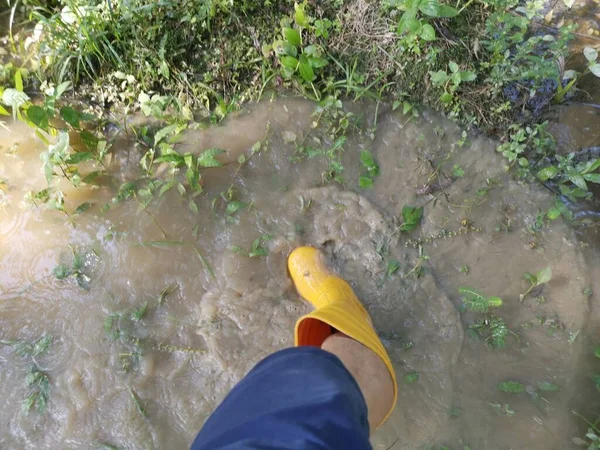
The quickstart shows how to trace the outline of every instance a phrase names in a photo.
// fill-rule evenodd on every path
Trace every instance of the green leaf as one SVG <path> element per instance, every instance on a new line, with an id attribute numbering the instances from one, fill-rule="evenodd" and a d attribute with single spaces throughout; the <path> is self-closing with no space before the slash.
<path id="1" fill-rule="evenodd" d="M 574 184 L 581 189 L 585 191 L 589 190 L 588 189 L 587 185 L 583 176 L 579 174 L 574 173 L 569 175 L 568 174 L 568 179 Z"/>
<path id="2" fill-rule="evenodd" d="M 285 38 L 290 44 L 294 46 L 299 47 L 301 46 L 301 37 L 300 33 L 296 30 L 292 28 L 283 28 L 283 34 Z"/>
<path id="3" fill-rule="evenodd" d="M 64 92 L 65 92 L 69 89 L 71 85 L 71 81 L 65 81 L 58 85 L 55 90 L 55 98 L 60 98 Z"/>
<path id="4" fill-rule="evenodd" d="M 400 266 L 399 262 L 396 260 L 391 260 L 387 263 L 386 272 L 386 277 L 390 277 L 399 270 Z"/>
<path id="5" fill-rule="evenodd" d="M 60 264 L 53 269 L 53 274 L 57 279 L 61 280 L 66 278 L 71 275 L 71 268 L 64 264 Z"/>
<path id="6" fill-rule="evenodd" d="M 298 59 L 292 56 L 282 56 L 280 59 L 281 64 L 285 67 L 295 70 L 297 67 L 299 63 Z"/>
<path id="7" fill-rule="evenodd" d="M 459 69 L 459 67 L 457 63 L 453 61 L 450 61 L 448 64 L 449 67 L 452 73 L 458 73 Z"/>
<path id="8" fill-rule="evenodd" d="M 5 108 L 0 105 L 0 115 L 2 115 L 9 116 L 10 114 Z"/>
<path id="9" fill-rule="evenodd" d="M 311 82 L 315 79 L 315 75 L 313 69 L 305 55 L 301 55 L 299 61 L 299 71 L 302 78 L 307 82 Z"/>
<path id="10" fill-rule="evenodd" d="M 359 186 L 364 189 L 367 189 L 372 187 L 373 185 L 373 180 L 371 177 L 364 175 L 359 177 Z"/>
<path id="11" fill-rule="evenodd" d="M 440 96 L 440 100 L 446 105 L 448 105 L 452 102 L 453 98 L 453 96 L 451 93 L 447 92 L 446 92 Z"/>
<path id="12" fill-rule="evenodd" d="M 60 109 L 60 115 L 63 119 L 66 122 L 72 126 L 77 129 L 80 128 L 79 113 L 73 108 L 69 106 L 65 106 Z"/>
<path id="13" fill-rule="evenodd" d="M 503 303 L 501 298 L 497 297 L 491 297 L 487 298 L 481 293 L 473 288 L 465 287 L 460 287 L 459 290 L 463 303 L 467 309 L 477 312 L 485 313 L 491 308 L 500 307 Z"/>
<path id="14" fill-rule="evenodd" d="M 460 77 L 462 81 L 469 82 L 474 81 L 477 77 L 476 73 L 468 71 L 461 71 L 460 73 Z"/>
<path id="15" fill-rule="evenodd" d="M 597 77 L 600 77 L 600 64 L 598 63 L 591 65 L 588 67 L 591 72 Z"/>
<path id="16" fill-rule="evenodd" d="M 148 303 L 146 301 L 145 303 L 141 305 L 137 308 L 131 313 L 131 319 L 135 321 L 139 321 L 143 318 L 147 311 L 147 307 Z"/>
<path id="17" fill-rule="evenodd" d="M 547 392 L 554 392 L 559 390 L 560 388 L 559 386 L 549 382 L 543 382 L 539 383 L 538 388 L 540 391 Z"/>
<path id="18" fill-rule="evenodd" d="M 595 62 L 598 56 L 597 50 L 591 47 L 587 46 L 586 46 L 583 51 L 584 57 L 590 62 Z"/>
<path id="19" fill-rule="evenodd" d="M 423 207 L 404 206 L 402 210 L 402 214 L 404 222 L 400 227 L 400 231 L 410 231 L 416 228 L 420 223 L 423 216 Z"/>
<path id="20" fill-rule="evenodd" d="M 511 393 L 515 393 L 517 394 L 525 392 L 525 387 L 522 383 L 515 381 L 504 381 L 506 382 L 502 382 L 497 385 L 497 389 L 502 392 Z"/>
<path id="21" fill-rule="evenodd" d="M 422 0 L 419 5 L 419 9 L 422 13 L 435 18 L 449 18 L 454 17 L 458 15 L 458 11 L 454 8 L 448 5 L 443 5 L 437 0 Z"/>
<path id="22" fill-rule="evenodd" d="M 47 131 L 49 123 L 49 118 L 47 112 L 42 107 L 35 105 L 31 105 L 27 110 L 27 116 L 30 121 L 35 125 L 41 129 Z"/>
<path id="23" fill-rule="evenodd" d="M 362 150 L 360 156 L 360 158 L 362 165 L 370 171 L 375 171 L 379 168 L 378 167 L 374 160 L 372 153 L 368 150 Z"/>
<path id="24" fill-rule="evenodd" d="M 178 128 L 178 124 L 171 124 L 161 129 L 155 133 L 154 138 L 154 144 L 155 146 L 170 134 Z"/>
<path id="25" fill-rule="evenodd" d="M 593 183 L 599 184 L 600 182 L 600 174 L 596 173 L 589 173 L 583 175 L 584 179 Z"/>
<path id="26" fill-rule="evenodd" d="M 437 86 L 443 85 L 448 79 L 448 76 L 446 72 L 442 70 L 440 70 L 436 72 L 429 72 L 430 78 L 432 83 Z"/>
<path id="27" fill-rule="evenodd" d="M 15 87 L 19 92 L 23 92 L 24 90 L 22 75 L 22 73 L 21 69 L 17 69 L 14 76 L 15 82 Z"/>
<path id="28" fill-rule="evenodd" d="M 52 342 L 52 336 L 44 336 L 36 341 L 33 346 L 33 350 L 32 351 L 31 356 L 35 357 L 47 351 L 50 346 Z"/>
<path id="29" fill-rule="evenodd" d="M 232 215 L 234 214 L 241 209 L 246 207 L 247 203 L 240 201 L 235 200 L 228 203 L 225 211 L 227 215 Z"/>
<path id="30" fill-rule="evenodd" d="M 92 205 L 92 203 L 86 202 L 85 202 L 76 207 L 78 208 L 76 208 L 73 213 L 73 214 L 78 215 L 83 213 L 89 209 Z"/>
<path id="31" fill-rule="evenodd" d="M 11 107 L 12 109 L 13 117 L 16 121 L 17 110 L 30 99 L 26 94 L 15 89 L 9 88 L 5 89 L 0 100 L 3 104 Z"/>
<path id="32" fill-rule="evenodd" d="M 600 166 L 600 159 L 595 159 L 591 161 L 590 161 L 586 164 L 584 169 L 580 173 L 585 174 L 596 171 Z"/>
<path id="33" fill-rule="evenodd" d="M 600 359 L 600 347 L 596 347 L 594 350 L 594 355 L 598 358 Z"/>
<path id="34" fill-rule="evenodd" d="M 294 19 L 296 23 L 297 24 L 302 27 L 307 27 L 309 24 L 307 20 L 306 15 L 304 9 L 304 3 L 297 3 L 295 6 L 295 12 Z"/>
<path id="35" fill-rule="evenodd" d="M 318 69 L 326 66 L 330 63 L 329 62 L 326 58 L 320 57 L 309 57 L 309 62 L 312 67 L 316 69 Z"/>
<path id="36" fill-rule="evenodd" d="M 547 213 L 547 216 L 549 220 L 556 220 L 561 215 L 561 211 L 557 208 L 550 208 Z"/>
<path id="37" fill-rule="evenodd" d="M 211 148 L 203 152 L 198 156 L 197 161 L 198 166 L 203 167 L 220 167 L 223 165 L 219 161 L 215 159 L 215 156 L 226 152 L 224 150 L 215 148 Z"/>
<path id="38" fill-rule="evenodd" d="M 452 172 L 453 176 L 458 178 L 462 178 L 465 174 L 464 170 L 458 165 L 456 163 L 453 167 Z"/>
<path id="39" fill-rule="evenodd" d="M 539 180 L 544 181 L 555 178 L 557 176 L 558 172 L 558 168 L 555 166 L 548 166 L 538 171 L 536 175 Z"/>
<path id="40" fill-rule="evenodd" d="M 429 24 L 424 24 L 421 29 L 420 34 L 421 38 L 425 40 L 426 41 L 434 41 L 436 38 L 436 36 L 434 28 Z"/>
<path id="41" fill-rule="evenodd" d="M 412 32 L 419 29 L 421 25 L 420 21 L 416 19 L 417 13 L 417 9 L 415 8 L 404 12 L 400 20 L 396 31 L 400 34 L 410 31 Z"/>
<path id="42" fill-rule="evenodd" d="M 69 157 L 66 161 L 67 164 L 77 164 L 93 159 L 93 154 L 90 152 L 78 152 L 69 156 Z"/>
<path id="43" fill-rule="evenodd" d="M 415 371 L 413 371 L 408 373 L 404 376 L 404 380 L 407 384 L 411 384 L 418 381 L 419 379 L 419 373 Z"/>
<path id="44" fill-rule="evenodd" d="M 540 270 L 536 275 L 536 284 L 539 285 L 547 283 L 551 280 L 552 276 L 552 271 L 550 266 L 549 266 L 544 269 Z"/>

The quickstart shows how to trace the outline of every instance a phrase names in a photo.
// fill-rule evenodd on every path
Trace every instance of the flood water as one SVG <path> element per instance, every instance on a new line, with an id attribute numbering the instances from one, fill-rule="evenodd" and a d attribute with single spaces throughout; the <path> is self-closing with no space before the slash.
<path id="1" fill-rule="evenodd" d="M 45 148 L 30 129 L 18 124 L 0 132 L 0 179 L 3 183 L 0 213 L 0 429 L 0 449 L 82 449 L 104 444 L 124 449 L 187 449 L 205 420 L 232 387 L 264 356 L 293 344 L 294 321 L 309 310 L 295 292 L 286 271 L 286 255 L 299 244 L 321 247 L 333 268 L 350 282 L 370 313 L 394 364 L 399 382 L 398 406 L 390 419 L 372 438 L 374 449 L 467 449 L 575 449 L 571 438 L 585 434 L 585 423 L 573 413 L 594 414 L 593 349 L 598 330 L 595 306 L 600 288 L 594 250 L 586 249 L 561 218 L 539 229 L 535 218 L 554 203 L 553 195 L 540 186 L 521 184 L 506 173 L 493 141 L 469 136 L 464 143 L 458 126 L 427 111 L 415 121 L 380 106 L 375 126 L 375 105 L 346 105 L 360 120 L 359 130 L 349 133 L 342 159 L 345 185 L 323 182 L 327 159 L 319 157 L 297 161 L 295 143 L 322 146 L 324 138 L 314 128 L 313 103 L 285 98 L 254 105 L 212 129 L 187 131 L 178 151 L 198 152 L 214 147 L 227 150 L 225 161 L 234 161 L 262 139 L 262 150 L 241 167 L 236 163 L 204 171 L 205 193 L 195 198 L 198 214 L 174 188 L 143 211 L 134 199 L 103 212 L 102 208 L 116 193 L 115 187 L 65 189 L 69 211 L 84 200 L 94 204 L 87 212 L 69 219 L 60 212 L 29 208 L 22 201 L 28 191 L 46 188 L 38 153 Z M 458 288 L 471 287 L 505 300 L 495 312 L 511 331 L 503 348 L 495 349 L 467 329 L 479 316 L 462 308 Z M 23 412 L 23 402 L 31 392 L 24 379 L 34 366 L 47 375 L 51 389 L 45 414 Z M 119 137 L 110 169 L 117 178 L 134 177 L 141 154 L 126 137 Z M 371 189 L 359 188 L 360 149 L 370 149 L 381 170 Z M 59 263 L 73 264 L 73 253 L 83 255 L 82 284 L 89 282 L 89 291 L 79 286 L 75 276 L 59 279 L 52 272 Z M 423 223 L 410 233 L 398 231 L 404 205 L 424 206 Z M 528 286 L 522 275 L 549 267 L 553 270 L 551 282 L 519 301 Z M 18 342 L 31 342 L 52 335 L 50 347 L 42 353 L 24 352 Z M 527 391 L 518 395 L 498 391 L 497 384 L 511 379 L 526 385 Z M 231 215 L 226 202 L 242 201 L 247 205 Z M 395 259 L 399 270 L 386 273 Z M 551 382 L 558 390 L 540 390 Z"/>

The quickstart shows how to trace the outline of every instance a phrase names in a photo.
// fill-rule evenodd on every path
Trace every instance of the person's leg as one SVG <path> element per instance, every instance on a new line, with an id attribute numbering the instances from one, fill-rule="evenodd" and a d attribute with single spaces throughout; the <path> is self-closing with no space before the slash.
<path id="1" fill-rule="evenodd" d="M 367 404 L 370 429 L 375 430 L 382 422 L 392 407 L 394 386 L 388 371 L 384 363 L 376 354 L 360 343 L 341 333 L 335 333 L 327 338 L 322 344 L 321 348 L 337 356 L 352 375 L 358 384 Z"/>
<path id="2" fill-rule="evenodd" d="M 306 450 L 310 449 L 327 450 L 369 450 L 369 428 L 366 403 L 357 382 L 337 356 L 315 347 L 298 347 L 279 351 L 260 362 L 236 385 L 206 422 L 193 443 L 192 450 L 233 450 L 250 449 L 273 450 Z"/>
<path id="3" fill-rule="evenodd" d="M 296 325 L 295 336 L 297 348 L 280 351 L 260 362 L 231 392 L 208 420 L 194 442 L 191 450 L 218 449 L 327 449 L 361 450 L 371 448 L 368 439 L 370 431 L 381 425 L 391 413 L 395 405 L 397 394 L 395 374 L 388 356 L 372 326 L 370 318 L 346 282 L 328 271 L 319 252 L 313 248 L 302 247 L 292 252 L 288 261 L 290 273 L 300 295 L 316 307 L 315 311 L 299 319 Z"/>

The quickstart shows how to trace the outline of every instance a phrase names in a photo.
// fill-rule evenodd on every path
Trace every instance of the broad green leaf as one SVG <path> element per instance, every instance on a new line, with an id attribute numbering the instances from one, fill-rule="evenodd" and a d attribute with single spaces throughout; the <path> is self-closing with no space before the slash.
<path id="1" fill-rule="evenodd" d="M 240 201 L 235 200 L 237 201 L 232 201 L 227 204 L 226 211 L 225 211 L 227 215 L 232 215 L 234 214 L 241 209 L 246 207 L 247 203 Z"/>
<path id="2" fill-rule="evenodd" d="M 549 282 L 552 276 L 552 272 L 551 267 L 550 268 L 549 266 L 544 269 L 540 270 L 536 275 L 537 285 L 540 285 Z"/>
<path id="3" fill-rule="evenodd" d="M 161 163 L 165 162 L 170 163 L 175 163 L 178 165 L 183 165 L 184 163 L 184 158 L 183 156 L 176 153 L 168 153 L 155 158 L 154 161 L 156 163 Z"/>
<path id="4" fill-rule="evenodd" d="M 586 182 L 582 175 L 578 174 L 572 174 L 568 176 L 568 177 L 571 182 L 581 189 L 585 191 L 589 190 L 588 189 Z"/>
<path id="5" fill-rule="evenodd" d="M 98 145 L 99 139 L 92 133 L 86 130 L 84 130 L 79 132 L 79 135 L 82 141 L 87 147 L 89 149 L 96 149 Z"/>
<path id="6" fill-rule="evenodd" d="M 424 207 L 413 207 L 408 205 L 403 207 L 402 212 L 404 223 L 399 227 L 400 231 L 410 231 L 416 228 L 420 223 L 423 216 Z"/>
<path id="7" fill-rule="evenodd" d="M 219 161 L 215 159 L 215 156 L 226 152 L 224 150 L 215 148 L 210 149 L 206 150 L 199 155 L 197 159 L 197 163 L 199 167 L 220 167 L 223 165 Z"/>
<path id="8" fill-rule="evenodd" d="M 557 176 L 558 172 L 558 168 L 555 166 L 548 166 L 538 171 L 536 175 L 539 180 L 544 181 L 555 178 Z"/>
<path id="9" fill-rule="evenodd" d="M 63 264 L 60 264 L 53 269 L 53 273 L 56 278 L 60 280 L 66 278 L 71 275 L 71 269 L 67 266 Z"/>
<path id="10" fill-rule="evenodd" d="M 459 13 L 456 9 L 450 6 L 441 4 L 438 0 L 422 0 L 419 5 L 419 9 L 422 13 L 435 18 L 449 18 L 454 17 Z"/>
<path id="11" fill-rule="evenodd" d="M 476 73 L 468 71 L 461 71 L 460 73 L 460 77 L 462 81 L 469 82 L 474 81 L 477 77 Z"/>
<path id="12" fill-rule="evenodd" d="M 459 71 L 459 67 L 457 63 L 453 61 L 450 61 L 448 64 L 449 67 L 452 73 L 456 73 Z"/>
<path id="13" fill-rule="evenodd" d="M 596 170 L 600 167 L 600 159 L 596 159 L 592 161 L 590 161 L 586 164 L 585 169 L 580 173 L 585 174 L 586 174 L 590 172 L 594 172 Z"/>
<path id="14" fill-rule="evenodd" d="M 561 388 L 557 385 L 549 382 L 544 381 L 544 382 L 539 383 L 538 388 L 540 391 L 547 392 L 552 392 L 557 391 Z"/>
<path id="15" fill-rule="evenodd" d="M 600 77 L 600 64 L 598 63 L 594 64 L 589 66 L 589 69 L 595 76 Z"/>
<path id="16" fill-rule="evenodd" d="M 419 373 L 415 371 L 411 371 L 413 372 L 410 372 L 404 376 L 404 379 L 407 384 L 411 384 L 418 381 L 419 379 Z"/>
<path id="17" fill-rule="evenodd" d="M 301 46 L 301 38 L 300 33 L 296 30 L 292 28 L 286 28 L 288 27 L 284 28 L 283 29 L 283 34 L 285 38 L 290 44 L 295 46 L 297 47 Z"/>
<path id="18" fill-rule="evenodd" d="M 364 175 L 359 177 L 359 186 L 364 189 L 367 189 L 372 187 L 373 185 L 373 179 L 368 176 L 364 176 Z"/>
<path id="19" fill-rule="evenodd" d="M 600 182 L 600 174 L 598 173 L 590 173 L 583 175 L 584 179 L 591 182 L 599 184 Z"/>
<path id="20" fill-rule="evenodd" d="M 453 99 L 453 95 L 451 93 L 447 92 L 446 92 L 440 96 L 440 100 L 446 105 L 450 104 L 451 103 Z"/>
<path id="21" fill-rule="evenodd" d="M 446 72 L 442 70 L 435 72 L 429 72 L 430 77 L 433 84 L 437 86 L 444 84 L 448 79 L 448 76 Z"/>
<path id="22" fill-rule="evenodd" d="M 377 165 L 374 160 L 373 156 L 371 152 L 367 150 L 362 150 L 360 155 L 360 159 L 363 166 L 371 171 L 375 170 L 377 169 Z"/>
<path id="23" fill-rule="evenodd" d="M 312 67 L 316 69 L 321 68 L 326 66 L 330 63 L 329 62 L 326 58 L 320 57 L 309 57 L 309 62 Z"/>
<path id="24" fill-rule="evenodd" d="M 81 204 L 74 210 L 73 214 L 78 215 L 83 213 L 89 209 L 92 205 L 92 204 L 88 202 L 85 202 Z"/>
<path id="25" fill-rule="evenodd" d="M 77 129 L 80 127 L 79 114 L 75 109 L 69 106 L 65 106 L 60 109 L 60 115 L 63 119 L 66 122 L 72 126 Z"/>
<path id="26" fill-rule="evenodd" d="M 493 307 L 498 307 L 502 306 L 503 302 L 501 298 L 493 296 L 489 297 L 488 296 L 487 301 L 488 307 L 492 308 Z"/>
<path id="27" fill-rule="evenodd" d="M 456 163 L 453 167 L 452 172 L 453 176 L 459 178 L 465 177 L 464 176 L 465 174 L 464 169 L 457 164 Z"/>
<path id="28" fill-rule="evenodd" d="M 417 9 L 415 8 L 404 12 L 398 24 L 397 31 L 400 34 L 413 30 L 416 28 L 417 30 L 420 26 L 420 22 L 416 19 L 417 13 Z"/>
<path id="29" fill-rule="evenodd" d="M 78 152 L 69 156 L 69 157 L 66 161 L 67 164 L 79 164 L 79 163 L 93 159 L 93 154 L 90 152 Z"/>
<path id="30" fill-rule="evenodd" d="M 281 64 L 285 67 L 295 70 L 299 63 L 298 59 L 292 56 L 282 56 L 280 59 Z"/>
<path id="31" fill-rule="evenodd" d="M 547 213 L 547 216 L 549 220 L 556 220 L 561 214 L 560 210 L 557 208 L 550 208 Z"/>
<path id="32" fill-rule="evenodd" d="M 2 115 L 9 116 L 10 114 L 4 107 L 0 105 L 0 115 Z"/>
<path id="33" fill-rule="evenodd" d="M 586 59 L 590 62 L 595 62 L 598 56 L 597 50 L 591 47 L 587 46 L 583 49 L 583 53 Z"/>
<path id="34" fill-rule="evenodd" d="M 525 387 L 522 383 L 515 381 L 504 381 L 506 382 L 502 382 L 497 385 L 497 389 L 502 392 L 511 393 L 520 393 L 525 392 Z"/>
<path id="35" fill-rule="evenodd" d="M 421 29 L 420 34 L 421 38 L 427 41 L 434 41 L 436 37 L 435 31 L 433 27 L 432 26 L 428 24 L 424 24 Z"/>
<path id="36" fill-rule="evenodd" d="M 48 129 L 49 122 L 49 118 L 46 110 L 41 107 L 36 105 L 31 105 L 27 110 L 27 116 L 30 121 L 39 128 L 45 131 Z"/>
<path id="37" fill-rule="evenodd" d="M 170 134 L 178 128 L 178 124 L 171 124 L 157 131 L 154 137 L 154 144 L 155 146 Z"/>
<path id="38" fill-rule="evenodd" d="M 391 260 L 387 263 L 386 272 L 387 277 L 391 276 L 399 270 L 400 266 L 399 262 L 396 260 Z"/>
<path id="39" fill-rule="evenodd" d="M 594 355 L 598 358 L 600 359 L 600 347 L 596 347 L 594 350 Z"/>
<path id="40" fill-rule="evenodd" d="M 297 24 L 302 27 L 306 27 L 309 25 L 306 16 L 304 9 L 304 4 L 302 3 L 297 3 L 295 6 L 295 12 L 294 19 Z"/>
<path id="41" fill-rule="evenodd" d="M 299 71 L 302 78 L 307 82 L 311 82 L 315 79 L 315 75 L 312 67 L 309 62 L 307 57 L 305 55 L 301 55 L 299 61 Z"/>

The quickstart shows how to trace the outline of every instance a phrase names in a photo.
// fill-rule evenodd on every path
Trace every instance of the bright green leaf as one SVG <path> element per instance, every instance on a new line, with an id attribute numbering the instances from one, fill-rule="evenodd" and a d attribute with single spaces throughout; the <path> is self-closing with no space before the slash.
<path id="1" fill-rule="evenodd" d="M 297 58 L 290 56 L 282 56 L 280 59 L 281 64 L 285 67 L 296 70 L 295 69 L 297 68 L 299 62 Z"/>
<path id="2" fill-rule="evenodd" d="M 69 106 L 65 106 L 60 109 L 60 115 L 66 122 L 72 126 L 77 129 L 80 127 L 79 114 L 75 109 Z"/>
<path id="3" fill-rule="evenodd" d="M 360 176 L 359 179 L 359 186 L 364 189 L 367 189 L 372 187 L 373 185 L 373 179 L 368 176 Z"/>
<path id="4" fill-rule="evenodd" d="M 301 55 L 299 61 L 299 71 L 302 78 L 307 82 L 311 82 L 315 79 L 315 75 L 313 69 L 305 55 Z"/>
<path id="5" fill-rule="evenodd" d="M 74 210 L 73 214 L 78 215 L 83 213 L 89 209 L 92 205 L 92 204 L 88 202 L 85 202 L 81 204 Z"/>
<path id="6" fill-rule="evenodd" d="M 448 64 L 449 67 L 452 73 L 456 73 L 459 71 L 459 67 L 457 63 L 453 61 L 450 61 Z"/>
<path id="7" fill-rule="evenodd" d="M 69 157 L 66 161 L 67 164 L 79 164 L 79 163 L 93 159 L 93 154 L 90 152 L 78 152 L 69 156 Z"/>
<path id="8" fill-rule="evenodd" d="M 544 181 L 555 178 L 557 176 L 558 172 L 558 168 L 555 166 L 548 166 L 538 171 L 536 175 L 539 180 Z"/>
<path id="9" fill-rule="evenodd" d="M 600 64 L 598 63 L 594 64 L 589 66 L 589 69 L 595 76 L 600 77 Z"/>
<path id="10" fill-rule="evenodd" d="M 454 8 L 448 5 L 443 5 L 437 0 L 422 0 L 419 5 L 419 9 L 422 13 L 435 18 L 449 18 L 454 17 L 458 15 L 458 11 Z"/>
<path id="11" fill-rule="evenodd" d="M 300 33 L 296 30 L 292 28 L 286 28 L 283 28 L 283 34 L 286 40 L 292 45 L 297 47 L 301 46 L 301 38 Z"/>
<path id="12" fill-rule="evenodd" d="M 47 130 L 49 123 L 49 118 L 47 112 L 42 107 L 35 105 L 31 105 L 27 110 L 27 116 L 30 121 L 39 128 L 43 130 Z"/>
<path id="13" fill-rule="evenodd" d="M 552 272 L 551 267 L 550 268 L 549 266 L 544 269 L 540 270 L 536 275 L 537 285 L 540 285 L 549 282 L 552 276 Z"/>
<path id="14" fill-rule="evenodd" d="M 220 167 L 223 165 L 214 157 L 225 152 L 225 150 L 214 148 L 203 151 L 197 158 L 197 163 L 199 167 Z"/>
<path id="15" fill-rule="evenodd" d="M 587 46 L 586 46 L 583 51 L 584 56 L 587 60 L 588 61 L 592 63 L 596 61 L 598 54 L 597 50 L 591 47 Z"/>
<path id="16" fill-rule="evenodd" d="M 497 389 L 502 392 L 511 393 L 520 393 L 525 392 L 525 387 L 522 383 L 515 381 L 504 381 L 506 382 L 502 382 L 497 385 Z"/>
<path id="17" fill-rule="evenodd" d="M 428 24 L 424 24 L 421 29 L 420 34 L 421 38 L 425 40 L 426 41 L 434 41 L 436 37 L 435 31 L 433 27 L 432 26 Z"/>

